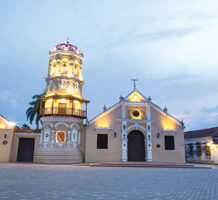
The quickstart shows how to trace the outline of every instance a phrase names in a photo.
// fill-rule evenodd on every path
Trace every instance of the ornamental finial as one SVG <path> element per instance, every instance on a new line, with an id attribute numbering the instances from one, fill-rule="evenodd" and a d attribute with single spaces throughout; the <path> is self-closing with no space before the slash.
<path id="1" fill-rule="evenodd" d="M 67 37 L 67 39 L 66 43 L 69 44 L 69 37 Z"/>

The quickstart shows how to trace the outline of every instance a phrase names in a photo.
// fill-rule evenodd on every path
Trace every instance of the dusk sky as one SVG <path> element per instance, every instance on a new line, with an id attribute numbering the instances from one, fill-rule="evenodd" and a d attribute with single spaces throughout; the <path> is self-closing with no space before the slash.
<path id="1" fill-rule="evenodd" d="M 117 0 L 103 1 L 45 0 L 30 1 L 18 0 L 16 1 L 2 1 L 0 9 L 0 35 L 1 41 L 0 56 L 1 60 L 0 85 L 0 115 L 21 125 L 26 122 L 25 112 L 33 95 L 41 93 L 46 86 L 45 81 L 48 71 L 48 51 L 57 44 L 65 42 L 68 36 L 71 44 L 75 45 L 84 53 L 85 59 L 83 63 L 83 77 L 85 81 L 83 92 L 83 97 L 92 101 L 88 106 L 88 115 L 90 119 L 102 111 L 104 104 L 108 107 L 118 102 L 120 95 L 127 96 L 133 89 L 133 84 L 129 79 L 138 78 L 137 87 L 144 96 L 151 96 L 153 102 L 162 108 L 167 107 L 170 114 L 185 122 L 186 130 L 206 128 L 218 126 L 218 0 L 207 1 L 203 0 L 147 0 L 139 1 Z M 35 128 L 35 123 L 31 127 Z"/>

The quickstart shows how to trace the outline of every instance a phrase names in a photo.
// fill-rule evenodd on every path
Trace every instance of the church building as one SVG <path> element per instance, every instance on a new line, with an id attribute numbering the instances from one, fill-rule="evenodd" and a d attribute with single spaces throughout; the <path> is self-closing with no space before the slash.
<path id="1" fill-rule="evenodd" d="M 68 42 L 57 45 L 49 51 L 49 66 L 48 75 L 46 79 L 46 92 L 43 98 L 41 98 L 40 113 L 40 117 L 42 124 L 41 130 L 25 131 L 16 127 L 8 145 L 10 145 L 10 152 L 8 157 L 8 161 L 30 161 L 42 163 L 70 163 L 93 162 L 121 162 L 133 161 L 179 163 L 185 163 L 184 132 L 184 124 L 169 114 L 166 108 L 162 109 L 151 101 L 151 97 L 146 97 L 135 87 L 133 91 L 125 97 L 120 97 L 118 102 L 109 108 L 104 107 L 104 111 L 94 118 L 88 121 L 87 116 L 87 105 L 90 101 L 83 98 L 82 89 L 84 82 L 82 75 L 82 62 L 84 57 L 81 51 L 76 47 Z"/>

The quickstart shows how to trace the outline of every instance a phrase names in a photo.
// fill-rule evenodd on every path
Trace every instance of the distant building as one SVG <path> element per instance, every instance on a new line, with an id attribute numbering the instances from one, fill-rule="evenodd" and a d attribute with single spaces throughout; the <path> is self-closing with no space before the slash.
<path id="1" fill-rule="evenodd" d="M 135 88 L 130 94 L 125 97 L 120 97 L 118 103 L 109 108 L 104 105 L 103 112 L 93 119 L 89 121 L 87 119 L 87 105 L 89 101 L 84 99 L 82 95 L 82 89 L 84 82 L 82 75 L 82 67 L 83 55 L 78 48 L 68 42 L 57 45 L 49 51 L 49 66 L 48 75 L 46 79 L 46 95 L 41 99 L 40 114 L 42 125 L 41 131 L 15 128 L 11 148 L 10 161 L 28 161 L 50 163 L 72 163 L 87 162 L 136 161 L 156 162 L 181 163 L 185 163 L 184 134 L 184 124 L 168 114 L 167 109 L 162 109 L 153 103 L 150 97 L 147 98 L 143 95 Z"/>
<path id="2" fill-rule="evenodd" d="M 214 128 L 205 129 L 186 132 L 185 133 L 186 160 L 189 162 L 209 162 L 218 163 L 218 127 L 214 127 Z"/>

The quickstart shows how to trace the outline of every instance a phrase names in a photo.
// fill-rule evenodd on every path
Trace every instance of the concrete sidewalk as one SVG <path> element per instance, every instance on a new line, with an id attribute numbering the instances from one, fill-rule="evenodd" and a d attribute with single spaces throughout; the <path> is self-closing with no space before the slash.
<path id="1" fill-rule="evenodd" d="M 192 164 L 181 164 L 169 163 L 165 163 L 147 162 L 103 162 L 99 163 L 88 163 L 72 164 L 75 166 L 80 166 L 97 167 L 144 167 L 161 168 L 190 168 L 211 169 L 211 167 L 209 166 L 199 166 Z"/>

